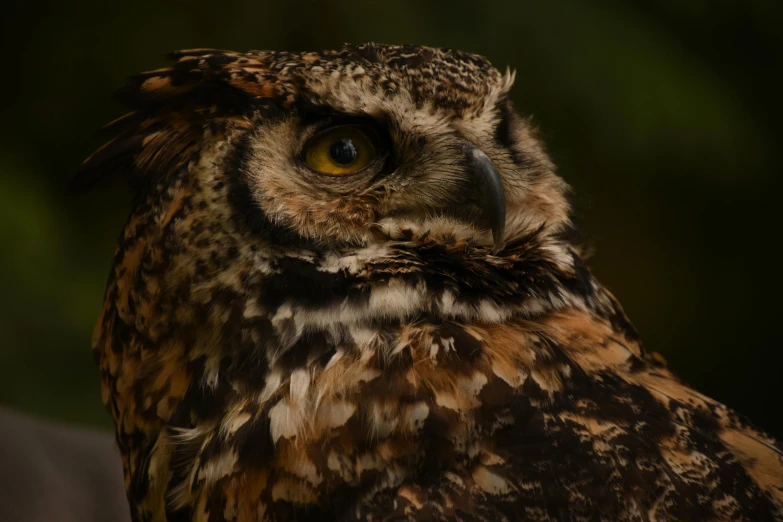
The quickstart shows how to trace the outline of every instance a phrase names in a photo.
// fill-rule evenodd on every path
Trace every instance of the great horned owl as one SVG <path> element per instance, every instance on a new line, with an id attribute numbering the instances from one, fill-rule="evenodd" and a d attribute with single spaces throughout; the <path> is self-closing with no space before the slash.
<path id="1" fill-rule="evenodd" d="M 124 173 L 133 180 L 138 195 L 119 243 L 94 341 L 106 403 L 114 419 L 125 470 L 127 493 L 135 521 L 440 520 L 690 520 L 783 521 L 783 447 L 720 404 L 678 382 L 660 358 L 646 354 L 618 302 L 588 271 L 574 244 L 564 181 L 559 177 L 530 124 L 516 114 L 508 97 L 514 75 L 499 73 L 484 57 L 453 50 L 370 44 L 317 53 L 192 50 L 175 53 L 173 66 L 137 76 L 119 95 L 133 112 L 109 125 L 119 135 L 85 162 L 78 184 Z"/>

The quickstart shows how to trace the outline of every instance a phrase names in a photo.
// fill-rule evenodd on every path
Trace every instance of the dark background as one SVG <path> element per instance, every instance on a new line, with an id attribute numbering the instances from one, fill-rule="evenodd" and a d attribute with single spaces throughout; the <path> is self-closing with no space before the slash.
<path id="1" fill-rule="evenodd" d="M 121 186 L 75 197 L 65 191 L 66 182 L 101 141 L 95 130 L 124 111 L 109 96 L 130 74 L 166 65 L 162 55 L 171 50 L 196 47 L 314 50 L 367 41 L 455 47 L 487 55 L 501 70 L 507 65 L 518 70 L 514 98 L 521 111 L 534 117 L 563 176 L 575 187 L 580 219 L 595 251 L 591 264 L 596 274 L 619 297 L 650 350 L 661 352 L 676 372 L 697 388 L 736 408 L 779 437 L 783 436 L 781 368 L 781 280 L 777 247 L 780 240 L 783 39 L 781 2 L 708 0 L 496 2 L 358 1 L 322 2 L 151 2 L 79 2 L 7 4 L 0 13 L 1 62 L 0 189 L 0 403 L 62 421 L 110 427 L 100 401 L 97 374 L 90 350 L 91 329 L 98 314 L 115 243 L 128 211 L 128 194 Z"/>

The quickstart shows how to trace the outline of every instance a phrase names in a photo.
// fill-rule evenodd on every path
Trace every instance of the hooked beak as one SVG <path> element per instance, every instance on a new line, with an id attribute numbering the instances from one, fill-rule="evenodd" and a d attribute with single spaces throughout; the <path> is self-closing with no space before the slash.
<path id="1" fill-rule="evenodd" d="M 470 174 L 476 191 L 475 200 L 482 212 L 483 221 L 489 226 L 492 231 L 494 243 L 494 251 L 497 252 L 503 248 L 504 235 L 506 216 L 506 203 L 504 191 L 499 173 L 494 165 L 487 155 L 473 145 L 464 145 L 464 151 L 468 160 Z"/>

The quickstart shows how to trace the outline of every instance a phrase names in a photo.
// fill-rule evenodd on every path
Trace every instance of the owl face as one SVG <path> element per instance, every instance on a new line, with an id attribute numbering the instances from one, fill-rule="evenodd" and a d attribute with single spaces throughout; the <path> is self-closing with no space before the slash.
<path id="1" fill-rule="evenodd" d="M 415 83 L 402 71 L 379 62 L 373 71 L 400 86 L 393 95 L 381 89 L 368 70 L 334 79 L 334 74 L 316 65 L 297 74 L 303 88 L 298 92 L 300 108 L 273 122 L 264 122 L 245 138 L 238 166 L 255 205 L 270 219 L 302 236 L 326 245 L 365 244 L 403 237 L 401 230 L 413 235 L 450 233 L 472 238 L 480 245 L 502 244 L 506 222 L 509 238 L 529 231 L 531 227 L 562 226 L 565 209 L 560 184 L 527 125 L 512 111 L 506 93 L 511 80 L 492 70 L 481 72 L 475 100 L 467 106 L 413 96 Z"/>
<path id="2" fill-rule="evenodd" d="M 298 86 L 296 109 L 277 120 L 260 122 L 246 137 L 237 164 L 254 204 L 270 221 L 326 246 L 363 245 L 414 236 L 448 234 L 473 238 L 478 245 L 501 245 L 507 234 L 510 239 L 540 226 L 563 227 L 566 212 L 561 183 L 553 174 L 552 167 L 526 124 L 513 111 L 506 95 L 512 79 L 483 64 L 468 71 L 460 70 L 457 78 L 430 76 L 429 92 L 417 85 L 424 80 L 405 67 L 380 59 L 374 63 L 336 73 L 327 66 L 317 64 L 291 73 Z M 461 87 L 471 95 L 457 99 Z M 438 93 L 450 90 L 454 93 L 440 97 Z M 464 76 L 473 82 L 463 87 Z M 455 59 L 446 53 L 440 60 Z"/>

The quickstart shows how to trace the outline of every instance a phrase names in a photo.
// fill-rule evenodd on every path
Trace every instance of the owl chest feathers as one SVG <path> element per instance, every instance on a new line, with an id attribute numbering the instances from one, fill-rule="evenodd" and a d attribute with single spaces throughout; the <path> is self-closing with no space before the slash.
<path id="1" fill-rule="evenodd" d="M 513 487 L 499 470 L 504 465 L 493 436 L 535 418 L 585 372 L 630 370 L 642 355 L 632 333 L 622 331 L 621 315 L 610 298 L 575 268 L 576 256 L 552 247 L 553 256 L 542 255 L 538 235 L 525 238 L 504 257 L 490 258 L 457 239 L 429 243 L 411 231 L 407 241 L 327 256 L 298 251 L 259 260 L 251 250 L 225 248 L 219 255 L 234 255 L 232 266 L 255 266 L 254 272 L 211 273 L 201 281 L 198 270 L 155 272 L 156 247 L 128 241 L 110 287 L 97 345 L 107 395 L 125 448 L 128 480 L 139 485 L 134 502 L 150 513 L 205 510 L 216 499 L 235 510 L 321 504 L 348 491 L 391 492 L 428 467 L 447 470 L 465 495 L 509 495 Z M 176 253 L 165 261 L 176 266 Z"/>

